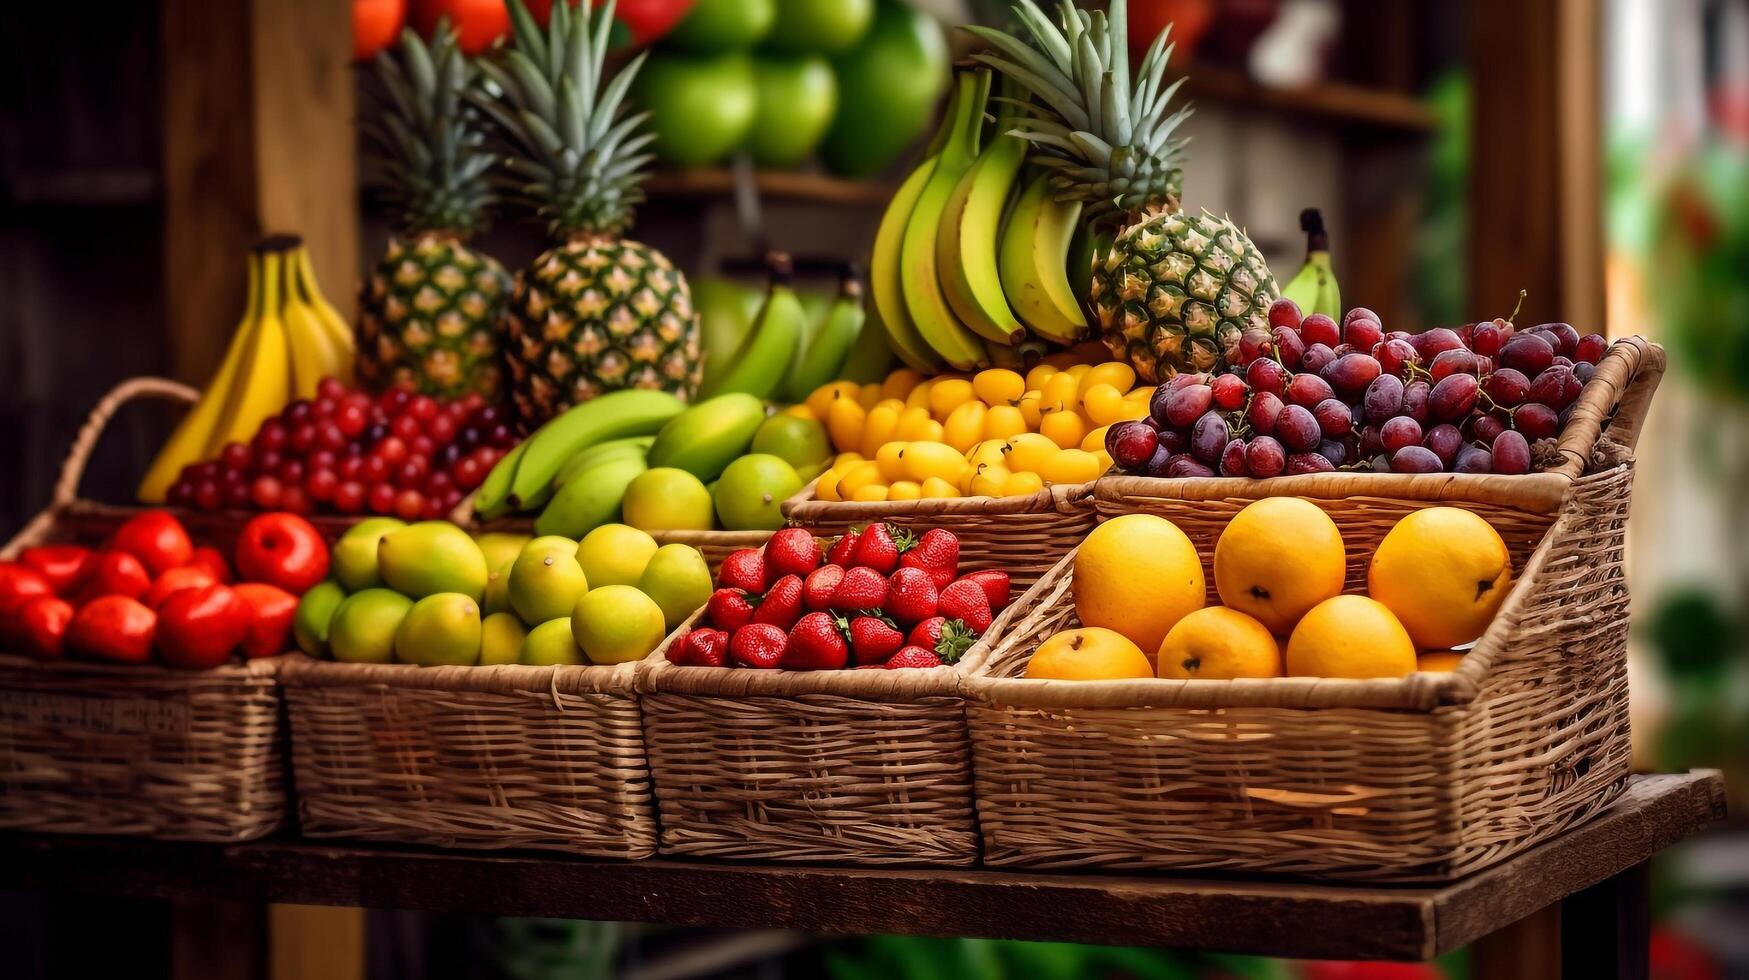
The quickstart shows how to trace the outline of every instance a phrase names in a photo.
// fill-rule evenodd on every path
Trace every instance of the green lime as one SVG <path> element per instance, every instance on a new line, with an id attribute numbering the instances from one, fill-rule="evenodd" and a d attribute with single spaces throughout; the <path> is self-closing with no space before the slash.
<path id="1" fill-rule="evenodd" d="M 780 413 L 765 420 L 755 432 L 749 449 L 750 453 L 774 455 L 797 469 L 827 461 L 832 455 L 827 433 L 823 424 L 815 419 Z"/>
<path id="2" fill-rule="evenodd" d="M 724 528 L 731 530 L 776 530 L 783 526 L 781 503 L 802 488 L 803 482 L 790 464 L 775 455 L 756 453 L 740 457 L 729 465 L 720 478 L 714 498 L 717 514 Z"/>

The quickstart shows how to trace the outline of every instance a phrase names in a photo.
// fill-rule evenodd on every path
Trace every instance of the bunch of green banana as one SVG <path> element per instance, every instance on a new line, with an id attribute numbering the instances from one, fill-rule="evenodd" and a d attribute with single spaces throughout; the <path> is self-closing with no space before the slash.
<path id="1" fill-rule="evenodd" d="M 723 372 L 700 393 L 708 397 L 731 393 L 743 393 L 766 399 L 774 397 L 787 374 L 806 333 L 807 314 L 800 299 L 790 284 L 793 268 L 790 256 L 775 251 L 768 259 L 771 272 L 771 283 L 753 324 Z"/>
<path id="2" fill-rule="evenodd" d="M 797 347 L 793 362 L 781 388 L 782 400 L 798 404 L 820 386 L 832 380 L 843 377 L 851 354 L 864 334 L 865 316 L 862 285 L 857 278 L 854 266 L 848 266 L 840 272 L 839 292 L 826 308 L 806 345 Z M 891 356 L 882 344 L 879 349 L 884 355 L 882 368 Z M 864 357 L 873 357 L 873 353 L 864 350 Z"/>
<path id="3" fill-rule="evenodd" d="M 1052 196 L 1047 175 L 1039 174 L 1025 187 L 1009 213 L 1003 229 L 998 258 L 1002 289 L 1007 299 L 1034 334 L 1046 340 L 1066 345 L 1078 342 L 1086 332 L 1087 322 L 1067 274 L 1069 249 L 1076 234 L 1081 208 L 1080 202 L 1061 203 Z M 1091 279 L 1091 265 L 1079 278 Z"/>
<path id="4" fill-rule="evenodd" d="M 474 508 L 481 517 L 489 519 L 513 512 L 533 512 L 553 497 L 557 475 L 579 454 L 610 441 L 654 435 L 665 423 L 681 414 L 685 407 L 672 393 L 650 390 L 628 389 L 609 393 L 577 405 L 548 421 L 501 459 L 484 480 L 476 493 Z M 575 470 L 567 483 L 576 483 Z"/>
<path id="5" fill-rule="evenodd" d="M 1338 320 L 1342 315 L 1339 285 L 1333 269 L 1328 239 L 1320 210 L 1308 207 L 1301 212 L 1300 224 L 1307 237 L 1307 254 L 1303 266 L 1282 289 L 1283 298 L 1291 299 L 1299 306 L 1303 314 L 1322 313 Z"/>

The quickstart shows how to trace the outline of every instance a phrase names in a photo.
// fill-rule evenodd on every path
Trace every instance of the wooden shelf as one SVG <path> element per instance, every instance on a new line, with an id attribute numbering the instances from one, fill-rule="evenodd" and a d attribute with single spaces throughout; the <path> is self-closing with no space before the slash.
<path id="1" fill-rule="evenodd" d="M 1717 772 L 1635 777 L 1622 798 L 1595 818 L 1536 849 L 1452 884 L 1425 886 L 1338 885 L 1249 878 L 751 865 L 658 859 L 635 862 L 604 862 L 545 855 L 450 852 L 280 839 L 228 846 L 47 835 L 0 835 L 0 885 L 45 891 L 183 900 L 332 905 L 751 928 L 788 928 L 817 933 L 970 936 L 1152 946 L 1307 958 L 1424 959 L 1453 950 L 1637 867 L 1659 850 L 1724 818 L 1723 781 Z"/>
<path id="2" fill-rule="evenodd" d="M 1335 82 L 1321 83 L 1301 89 L 1284 89 L 1260 85 L 1243 71 L 1229 66 L 1197 65 L 1189 69 L 1183 92 L 1194 100 L 1227 105 L 1239 109 L 1254 109 L 1302 116 L 1311 122 L 1350 128 L 1381 130 L 1411 135 L 1427 134 L 1438 128 L 1439 118 L 1420 100 L 1407 94 Z"/>
<path id="3" fill-rule="evenodd" d="M 880 181 L 851 180 L 810 172 L 757 171 L 754 178 L 755 185 L 763 199 L 770 201 L 784 200 L 823 204 L 865 206 L 884 206 L 891 198 L 896 186 Z M 651 198 L 726 197 L 734 192 L 734 173 L 728 168 L 701 168 L 687 170 L 657 171 L 644 184 L 646 191 Z"/>

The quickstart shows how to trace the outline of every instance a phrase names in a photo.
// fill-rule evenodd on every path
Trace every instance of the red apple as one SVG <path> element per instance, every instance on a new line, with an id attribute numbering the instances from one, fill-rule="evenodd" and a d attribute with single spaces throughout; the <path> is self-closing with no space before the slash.
<path id="1" fill-rule="evenodd" d="M 195 548 L 187 567 L 198 567 L 206 569 L 211 575 L 214 581 L 228 585 L 232 580 L 232 573 L 229 565 L 219 550 L 210 546 L 200 546 Z"/>
<path id="2" fill-rule="evenodd" d="M 57 595 L 68 595 L 76 589 L 88 569 L 92 553 L 90 549 L 74 545 L 49 545 L 24 548 L 20 555 L 20 560 L 43 574 L 48 580 Z"/>
<path id="3" fill-rule="evenodd" d="M 236 548 L 236 566 L 241 579 L 275 585 L 295 595 L 300 595 L 324 579 L 329 570 L 329 550 L 319 532 L 304 518 L 284 511 L 261 515 L 249 521 L 241 531 Z"/>
<path id="4" fill-rule="evenodd" d="M 119 595 L 138 600 L 145 597 L 151 586 L 151 579 L 140 559 L 125 551 L 107 550 L 95 554 L 74 601 L 77 606 L 102 596 Z"/>
<path id="5" fill-rule="evenodd" d="M 153 575 L 187 564 L 193 556 L 193 545 L 181 523 L 167 511 L 151 510 L 138 515 L 125 522 L 111 537 L 110 548 L 130 553 L 139 559 Z"/>
<path id="6" fill-rule="evenodd" d="M 191 565 L 168 570 L 158 576 L 144 600 L 147 605 L 155 610 L 160 609 L 166 599 L 180 590 L 215 584 L 219 584 L 207 568 L 197 565 Z"/>
<path id="7" fill-rule="evenodd" d="M 105 595 L 92 600 L 75 613 L 65 633 L 66 649 L 91 658 L 130 663 L 145 663 L 150 657 L 158 617 L 153 611 L 135 599 L 121 595 Z"/>
<path id="8" fill-rule="evenodd" d="M 74 614 L 72 604 L 56 596 L 37 596 L 23 604 L 16 613 L 15 632 L 18 646 L 27 654 L 41 660 L 56 660 L 63 656 L 64 638 Z"/>
<path id="9" fill-rule="evenodd" d="M 250 609 L 251 621 L 242 643 L 244 656 L 251 659 L 274 656 L 285 652 L 293 646 L 290 637 L 293 621 L 299 602 L 299 598 L 276 586 L 263 583 L 242 583 L 233 587 L 233 591 Z"/>
<path id="10" fill-rule="evenodd" d="M 173 666 L 196 669 L 213 667 L 224 663 L 243 640 L 249 628 L 251 617 L 249 606 L 229 587 L 217 583 L 174 592 L 159 609 L 156 644 L 162 658 Z"/>

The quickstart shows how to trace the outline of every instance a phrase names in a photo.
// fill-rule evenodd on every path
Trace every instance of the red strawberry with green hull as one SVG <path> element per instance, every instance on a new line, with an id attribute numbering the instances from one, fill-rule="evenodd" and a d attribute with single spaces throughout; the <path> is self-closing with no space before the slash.
<path id="1" fill-rule="evenodd" d="M 692 630 L 675 644 L 668 657 L 671 663 L 682 666 L 726 666 L 731 640 L 730 634 L 718 629 L 700 627 Z"/>
<path id="2" fill-rule="evenodd" d="M 874 569 L 884 576 L 890 574 L 899 565 L 900 547 L 896 542 L 892 527 L 884 522 L 870 525 L 861 532 L 855 544 L 850 565 Z"/>
<path id="3" fill-rule="evenodd" d="M 826 559 L 827 563 L 848 567 L 852 564 L 852 558 L 860 535 L 860 531 L 850 530 L 839 537 L 832 545 L 827 553 Z"/>
<path id="4" fill-rule="evenodd" d="M 909 627 L 937 614 L 938 608 L 938 593 L 930 573 L 920 568 L 900 568 L 893 573 L 889 581 L 886 602 L 883 608 L 898 624 Z"/>
<path id="5" fill-rule="evenodd" d="M 962 579 L 954 582 L 940 593 L 938 607 L 940 614 L 949 618 L 962 620 L 974 632 L 981 634 L 990 627 L 993 617 L 987 593 L 978 583 Z"/>
<path id="6" fill-rule="evenodd" d="M 753 612 L 752 622 L 773 625 L 785 630 L 792 628 L 801 615 L 803 586 L 802 579 L 794 575 L 785 575 L 774 583 L 757 604 Z"/>
<path id="7" fill-rule="evenodd" d="M 882 617 L 862 615 L 851 618 L 847 622 L 841 617 L 839 621 L 840 628 L 847 633 L 853 661 L 858 665 L 883 664 L 905 644 L 906 638 L 892 622 Z"/>
<path id="8" fill-rule="evenodd" d="M 999 612 L 1007 606 L 1011 600 L 1011 583 L 1007 573 L 996 570 L 986 570 L 969 573 L 962 578 L 965 580 L 975 582 L 985 591 L 992 611 Z"/>
<path id="9" fill-rule="evenodd" d="M 832 596 L 843 578 L 845 571 L 841 566 L 830 564 L 820 567 L 807 575 L 803 584 L 803 606 L 807 611 L 822 611 L 830 608 Z"/>
<path id="10" fill-rule="evenodd" d="M 764 555 L 757 549 L 742 549 L 731 553 L 724 559 L 718 574 L 719 586 L 738 588 L 749 594 L 757 594 L 765 591 L 767 574 Z"/>
<path id="11" fill-rule="evenodd" d="M 740 588 L 724 587 L 716 590 L 707 602 L 706 617 L 710 624 L 718 629 L 733 632 L 752 621 L 754 609 L 746 594 Z"/>
<path id="12" fill-rule="evenodd" d="M 934 652 L 946 663 L 956 663 L 973 644 L 977 637 L 963 621 L 935 615 L 919 623 L 906 638 L 906 644 Z"/>
<path id="13" fill-rule="evenodd" d="M 912 668 L 932 668 L 942 666 L 943 660 L 936 654 L 917 646 L 906 646 L 898 651 L 885 665 L 889 669 Z"/>
<path id="14" fill-rule="evenodd" d="M 880 573 L 868 567 L 855 567 L 846 570 L 833 594 L 829 605 L 832 610 L 845 613 L 881 608 L 888 597 L 888 583 Z"/>
<path id="15" fill-rule="evenodd" d="M 819 544 L 810 532 L 800 528 L 786 528 L 775 532 L 765 545 L 764 558 L 768 574 L 773 576 L 794 575 L 804 577 L 821 565 L 821 553 Z"/>
<path id="16" fill-rule="evenodd" d="M 929 573 L 936 587 L 940 589 L 952 582 L 957 574 L 959 554 L 959 543 L 957 537 L 945 529 L 935 528 L 924 533 L 913 546 L 904 551 L 900 559 L 901 567 L 919 568 Z"/>
<path id="17" fill-rule="evenodd" d="M 777 626 L 765 623 L 754 623 L 743 627 L 733 633 L 729 650 L 731 659 L 742 666 L 759 669 L 774 669 L 778 667 L 784 655 L 788 640 L 786 632 Z"/>
<path id="18" fill-rule="evenodd" d="M 844 638 L 840 633 L 832 616 L 825 612 L 812 612 L 803 616 L 790 631 L 785 652 L 781 663 L 784 668 L 802 670 L 826 670 L 841 669 L 847 665 L 849 652 Z"/>

